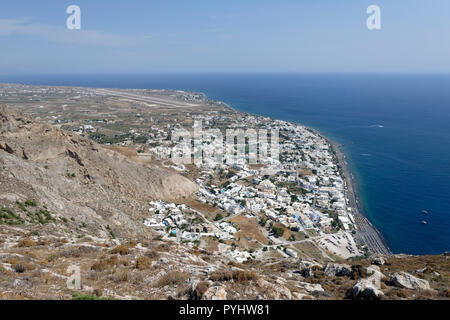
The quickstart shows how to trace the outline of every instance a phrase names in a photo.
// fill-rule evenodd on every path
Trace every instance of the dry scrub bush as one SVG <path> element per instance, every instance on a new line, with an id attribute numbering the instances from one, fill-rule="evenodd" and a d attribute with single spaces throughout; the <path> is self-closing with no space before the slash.
<path id="1" fill-rule="evenodd" d="M 25 247 L 33 247 L 37 245 L 37 243 L 29 239 L 23 239 L 21 240 L 17 243 L 16 247 L 20 248 Z"/>
<path id="2" fill-rule="evenodd" d="M 190 286 L 188 285 L 182 285 L 177 288 L 176 295 L 177 298 L 180 299 L 185 300 L 183 299 L 186 298 L 187 295 L 189 298 L 190 290 Z"/>
<path id="3" fill-rule="evenodd" d="M 26 271 L 26 267 L 22 264 L 19 263 L 17 264 L 12 265 L 12 267 L 16 273 L 22 273 Z"/>
<path id="4" fill-rule="evenodd" d="M 142 286 L 145 280 L 145 277 L 141 274 L 143 273 L 135 272 L 133 274 L 132 272 L 129 281 L 131 283 L 138 286 Z"/>
<path id="5" fill-rule="evenodd" d="M 122 270 L 117 270 L 114 274 L 114 281 L 117 282 L 127 282 L 129 278 L 128 273 L 129 272 L 125 269 L 120 269 Z"/>
<path id="6" fill-rule="evenodd" d="M 28 270 L 34 270 L 35 268 L 32 264 L 28 263 L 25 262 L 16 258 L 9 258 L 4 261 L 7 263 L 9 263 L 14 270 L 15 272 L 20 273 L 24 272 Z"/>
<path id="7" fill-rule="evenodd" d="M 118 259 L 116 256 L 112 256 L 112 257 L 101 260 L 96 262 L 91 266 L 91 270 L 99 271 L 103 271 L 109 269 L 113 267 L 118 263 Z"/>
<path id="8" fill-rule="evenodd" d="M 188 278 L 188 274 L 186 272 L 176 271 L 170 271 L 160 277 L 156 284 L 157 287 L 160 287 L 169 286 L 182 284 Z"/>
<path id="9" fill-rule="evenodd" d="M 62 257 L 59 254 L 55 253 L 50 255 L 49 255 L 46 260 L 46 261 L 50 263 L 57 260 L 58 259 Z"/>
<path id="10" fill-rule="evenodd" d="M 198 283 L 195 289 L 195 296 L 200 297 L 204 296 L 203 295 L 208 289 L 210 285 L 211 284 L 207 281 L 202 281 Z"/>
<path id="11" fill-rule="evenodd" d="M 233 279 L 233 273 L 230 271 L 213 271 L 209 276 L 209 278 L 213 281 L 229 281 Z"/>
<path id="12" fill-rule="evenodd" d="M 258 277 L 255 273 L 248 271 L 237 271 L 233 272 L 233 278 L 236 283 L 242 284 L 246 284 L 250 281 L 255 281 L 259 278 Z"/>
<path id="13" fill-rule="evenodd" d="M 365 278 L 368 276 L 366 270 L 366 268 L 361 265 L 352 265 L 352 274 L 351 279 L 353 280 L 357 280 Z"/>
<path id="14" fill-rule="evenodd" d="M 248 271 L 242 271 L 238 270 L 240 271 L 215 271 L 210 274 L 209 277 L 212 281 L 227 281 L 234 280 L 235 283 L 243 284 L 247 284 L 250 281 L 255 281 L 259 278 L 258 277 L 254 272 Z"/>
<path id="15" fill-rule="evenodd" d="M 136 261 L 135 268 L 139 270 L 144 270 L 150 268 L 152 265 L 152 259 L 146 256 L 139 256 Z"/>
<path id="16" fill-rule="evenodd" d="M 114 254 L 127 255 L 131 252 L 131 248 L 135 247 L 135 242 L 127 242 L 129 243 L 122 244 L 117 246 L 110 251 L 110 253 Z"/>
<path id="17" fill-rule="evenodd" d="M 156 251 L 154 250 L 150 250 L 146 252 L 145 255 L 147 257 L 153 259 L 158 257 L 159 255 L 160 254 Z"/>

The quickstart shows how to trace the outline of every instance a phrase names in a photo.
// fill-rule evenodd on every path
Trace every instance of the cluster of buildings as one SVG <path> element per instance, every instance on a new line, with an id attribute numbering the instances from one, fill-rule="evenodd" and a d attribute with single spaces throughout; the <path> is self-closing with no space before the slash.
<path id="1" fill-rule="evenodd" d="M 202 237 L 213 237 L 219 240 L 233 240 L 233 234 L 238 231 L 230 224 L 226 222 L 214 223 L 203 218 L 201 214 L 195 210 L 183 204 L 167 203 L 163 201 L 149 201 L 149 210 L 150 216 L 143 221 L 144 225 L 152 229 L 163 237 L 173 240 L 186 241 L 197 241 Z"/>
<path id="2" fill-rule="evenodd" d="M 351 231 L 355 228 L 353 213 L 346 195 L 347 187 L 330 144 L 319 134 L 305 127 L 287 122 L 249 115 L 238 117 L 208 114 L 204 116 L 196 115 L 196 120 L 201 120 L 204 127 L 239 128 L 254 128 L 279 131 L 279 150 L 273 157 L 270 152 L 266 152 L 257 165 L 249 164 L 247 158 L 238 159 L 232 163 L 218 162 L 214 154 L 214 147 L 209 140 L 204 142 L 204 149 L 209 150 L 200 162 L 194 163 L 199 171 L 196 181 L 199 186 L 196 198 L 201 202 L 220 209 L 225 213 L 225 220 L 241 214 L 264 221 L 273 221 L 292 231 L 311 231 L 320 237 L 338 231 L 347 233 L 352 237 Z M 213 235 L 225 240 L 232 239 L 236 229 L 230 224 L 221 219 L 213 225 L 223 233 L 219 234 L 212 232 L 181 233 L 184 239 L 197 240 L 204 235 Z M 162 143 L 149 151 L 169 160 L 172 145 Z M 178 220 L 184 221 L 181 213 L 165 223 L 171 227 L 180 227 Z M 295 251 L 290 250 L 288 256 L 295 256 Z M 246 259 L 245 254 L 236 259 Z"/>

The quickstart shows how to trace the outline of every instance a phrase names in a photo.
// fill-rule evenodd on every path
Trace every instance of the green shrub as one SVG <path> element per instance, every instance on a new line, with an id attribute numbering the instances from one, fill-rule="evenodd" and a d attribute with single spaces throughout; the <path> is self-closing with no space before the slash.
<path id="1" fill-rule="evenodd" d="M 279 227 L 272 226 L 272 232 L 274 233 L 275 237 L 282 237 L 284 233 L 284 229 Z"/>
<path id="2" fill-rule="evenodd" d="M 26 200 L 25 203 L 26 206 L 36 207 L 37 205 L 37 203 L 33 200 Z"/>
<path id="3" fill-rule="evenodd" d="M 72 300 L 116 300 L 112 298 L 103 297 L 99 297 L 92 295 L 86 295 L 78 293 L 72 293 Z"/>

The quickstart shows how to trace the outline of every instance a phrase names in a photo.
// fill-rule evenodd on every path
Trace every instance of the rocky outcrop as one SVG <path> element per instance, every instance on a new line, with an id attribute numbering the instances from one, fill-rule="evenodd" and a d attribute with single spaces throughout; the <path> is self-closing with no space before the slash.
<path id="1" fill-rule="evenodd" d="M 262 278 L 260 278 L 256 281 L 256 285 L 261 289 L 267 293 L 265 294 L 275 300 L 285 299 L 289 300 L 292 299 L 292 294 L 290 290 L 284 286 L 276 283 L 271 283 L 267 281 Z"/>
<path id="2" fill-rule="evenodd" d="M 323 266 L 322 265 L 318 263 L 305 260 L 301 260 L 299 264 L 299 272 L 303 277 L 308 278 L 313 277 L 315 271 L 322 270 L 323 268 Z"/>
<path id="3" fill-rule="evenodd" d="M 13 154 L 14 154 L 14 150 L 6 143 L 0 143 L 0 149 L 3 150 L 8 153 Z"/>
<path id="4" fill-rule="evenodd" d="M 318 296 L 322 296 L 326 295 L 325 291 L 321 285 L 319 284 L 313 284 L 305 282 L 300 282 L 299 284 L 299 288 L 311 294 Z"/>
<path id="5" fill-rule="evenodd" d="M 430 287 L 429 282 L 423 279 L 420 279 L 408 273 L 404 272 L 397 272 L 393 274 L 392 274 L 390 278 L 390 284 L 400 288 L 411 289 L 415 290 L 416 289 L 426 290 L 430 290 Z"/>
<path id="6" fill-rule="evenodd" d="M 324 272 L 327 276 L 331 276 L 335 277 L 340 276 L 351 276 L 352 274 L 352 270 L 351 266 L 346 264 L 342 264 L 328 263 L 325 268 Z"/>
<path id="7" fill-rule="evenodd" d="M 68 156 L 74 159 L 80 166 L 84 166 L 84 165 L 81 159 L 77 153 L 70 150 L 67 150 L 67 152 Z"/>

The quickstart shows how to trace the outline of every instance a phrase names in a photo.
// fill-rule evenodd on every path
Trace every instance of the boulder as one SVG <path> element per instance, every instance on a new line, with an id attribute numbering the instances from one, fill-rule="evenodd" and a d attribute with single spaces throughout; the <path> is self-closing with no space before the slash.
<path id="1" fill-rule="evenodd" d="M 383 294 L 383 293 L 371 279 L 363 279 L 359 281 L 353 286 L 352 292 L 353 296 L 354 300 L 378 300 Z"/>
<path id="2" fill-rule="evenodd" d="M 227 293 L 224 286 L 216 286 L 212 287 L 209 287 L 203 295 L 202 299 L 203 298 L 205 300 L 226 300 L 227 298 Z"/>
<path id="3" fill-rule="evenodd" d="M 390 280 L 390 284 L 400 288 L 402 288 L 414 290 L 416 289 L 429 290 L 431 289 L 428 281 L 423 279 L 420 279 L 408 273 L 404 272 L 398 272 L 393 274 L 392 273 Z"/>
<path id="4" fill-rule="evenodd" d="M 374 257 L 376 258 L 372 259 L 371 264 L 380 266 L 385 264 L 386 263 L 383 257 Z"/>
<path id="5" fill-rule="evenodd" d="M 15 279 L 13 282 L 13 287 L 17 289 L 22 289 L 26 288 L 30 286 L 29 280 L 27 279 Z"/>
<path id="6" fill-rule="evenodd" d="M 373 265 L 366 268 L 366 274 L 370 275 L 369 277 L 360 280 L 353 286 L 352 291 L 352 295 L 355 300 L 375 300 L 379 299 L 384 294 L 381 290 L 381 280 L 385 277 L 378 266 Z"/>
<path id="7" fill-rule="evenodd" d="M 413 276 L 415 274 L 426 273 L 429 269 L 428 267 L 424 267 L 424 268 L 417 269 L 412 272 Z"/>
<path id="8" fill-rule="evenodd" d="M 379 267 L 374 265 L 373 265 L 366 268 L 366 272 L 370 277 L 368 278 L 373 279 L 377 279 L 378 281 L 382 281 L 380 280 L 386 276 L 381 272 Z"/>
<path id="9" fill-rule="evenodd" d="M 351 266 L 346 264 L 342 264 L 328 263 L 324 270 L 324 273 L 328 276 L 350 276 L 352 275 L 352 271 Z"/>
<path id="10" fill-rule="evenodd" d="M 299 288 L 314 296 L 328 296 L 323 288 L 320 284 L 312 284 L 305 282 L 299 282 Z"/>

